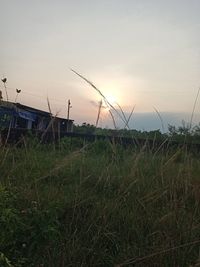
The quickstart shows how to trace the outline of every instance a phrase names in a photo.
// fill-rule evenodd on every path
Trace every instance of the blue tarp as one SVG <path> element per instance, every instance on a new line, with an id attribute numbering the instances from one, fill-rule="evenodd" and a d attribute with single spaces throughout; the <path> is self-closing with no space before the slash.
<path id="1" fill-rule="evenodd" d="M 37 117 L 36 114 L 26 111 L 20 110 L 21 111 L 17 111 L 13 109 L 5 107 L 0 107 L 0 116 L 2 116 L 6 114 L 7 115 L 9 115 L 22 118 L 28 120 L 35 121 Z"/>
<path id="2" fill-rule="evenodd" d="M 36 114 L 30 113 L 32 112 L 24 111 L 20 111 L 16 113 L 20 116 L 18 117 L 20 117 L 27 120 L 34 121 L 35 121 L 37 117 Z"/>

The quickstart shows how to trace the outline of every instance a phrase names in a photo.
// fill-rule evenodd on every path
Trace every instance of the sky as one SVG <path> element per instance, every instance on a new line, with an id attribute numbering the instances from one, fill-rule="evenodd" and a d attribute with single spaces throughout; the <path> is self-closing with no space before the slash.
<path id="1" fill-rule="evenodd" d="M 130 128 L 149 130 L 161 128 L 161 121 L 155 109 L 160 113 L 166 129 L 168 124 L 180 125 L 182 120 L 189 122 L 198 90 L 200 86 L 200 0 L 194 0 L 87 0 L 0 0 L 1 9 L 0 24 L 0 75 L 7 78 L 7 89 L 10 101 L 15 101 L 17 88 L 21 90 L 16 102 L 44 110 L 48 110 L 47 97 L 50 103 L 52 112 L 58 116 L 67 117 L 67 100 L 71 100 L 70 118 L 78 125 L 84 122 L 95 124 L 101 97 L 91 86 L 71 71 L 72 68 L 91 81 L 117 109 L 116 101 L 122 108 L 127 118 L 134 106 L 135 108 L 129 124 Z M 103 108 L 100 116 L 99 127 L 114 127 L 108 108 Z M 200 117 L 200 101 L 197 101 L 193 123 L 199 123 Z M 114 114 L 119 128 L 124 126 L 122 121 Z M 2 82 L 0 88 L 5 100 L 5 91 Z"/>

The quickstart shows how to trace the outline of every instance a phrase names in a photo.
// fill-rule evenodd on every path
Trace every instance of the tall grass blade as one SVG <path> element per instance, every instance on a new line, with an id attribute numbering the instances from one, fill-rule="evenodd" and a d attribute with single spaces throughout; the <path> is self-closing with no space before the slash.
<path id="1" fill-rule="evenodd" d="M 124 127 L 124 128 L 128 127 L 129 129 L 129 122 L 132 116 L 135 109 L 135 105 L 132 109 L 132 110 L 127 120 L 127 122 Z"/>
<path id="2" fill-rule="evenodd" d="M 158 110 L 154 107 L 153 107 L 159 118 L 161 123 L 162 131 L 164 132 L 165 131 L 164 127 L 164 123 L 162 118 Z"/>
<path id="3" fill-rule="evenodd" d="M 102 104 L 103 102 L 101 98 L 101 101 L 99 103 L 98 111 L 95 127 L 96 125 L 96 129 L 97 128 L 100 116 L 101 112 Z"/>
<path id="4" fill-rule="evenodd" d="M 119 108 L 124 119 L 125 123 L 126 126 L 127 124 L 127 119 L 123 110 L 120 105 L 116 102 L 115 101 L 116 104 Z M 124 126 L 124 128 L 125 128 L 125 127 Z"/>
<path id="5" fill-rule="evenodd" d="M 115 129 L 117 129 L 117 128 L 114 116 L 112 113 L 112 112 L 109 108 L 109 112 L 111 116 L 113 123 Z"/>
<path id="6" fill-rule="evenodd" d="M 194 114 L 196 107 L 197 102 L 199 95 L 200 91 L 200 87 L 199 87 L 196 97 L 194 103 L 192 112 L 190 121 L 189 128 L 191 131 L 192 125 Z"/>
<path id="7" fill-rule="evenodd" d="M 113 105 L 109 102 L 105 96 L 93 83 L 83 76 L 74 70 L 72 68 L 71 71 L 75 73 L 78 76 L 84 80 L 98 92 L 105 102 L 105 104 L 114 110 L 119 117 L 121 118 L 124 123 L 126 123 L 126 120 L 125 122 L 124 118 Z"/>

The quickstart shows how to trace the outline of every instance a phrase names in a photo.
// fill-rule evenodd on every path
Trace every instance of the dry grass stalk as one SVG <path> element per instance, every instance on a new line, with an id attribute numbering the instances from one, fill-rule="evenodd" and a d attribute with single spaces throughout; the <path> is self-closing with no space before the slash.
<path id="1" fill-rule="evenodd" d="M 135 105 L 133 108 L 128 118 L 129 119 L 127 119 L 123 110 L 119 104 L 117 103 L 116 103 L 119 108 L 120 112 L 112 105 L 101 91 L 90 81 L 82 75 L 75 71 L 76 70 L 71 69 L 71 71 L 75 73 L 78 76 L 85 81 L 97 91 L 104 101 L 109 110 L 109 112 L 113 122 L 114 128 L 117 129 L 116 122 L 113 114 L 112 111 L 114 111 L 124 123 L 124 128 L 126 128 L 130 129 L 129 126 L 129 122 L 134 111 L 135 107 Z M 97 114 L 99 114 L 97 118 L 97 122 L 98 122 L 100 113 Z M 99 112 L 101 111 L 99 108 Z M 97 123 L 96 124 L 97 126 Z"/>
<path id="2" fill-rule="evenodd" d="M 117 128 L 114 116 L 112 113 L 112 112 L 109 108 L 109 113 L 111 116 L 113 123 L 115 129 L 117 129 Z"/>
<path id="3" fill-rule="evenodd" d="M 196 106 L 200 91 L 200 87 L 199 87 L 195 100 L 193 107 L 193 108 L 190 121 L 189 128 L 191 131 L 193 119 Z"/>
<path id="4" fill-rule="evenodd" d="M 103 99 L 106 105 L 116 112 L 117 115 L 121 118 L 124 123 L 126 123 L 126 119 L 125 121 L 123 114 L 122 116 L 121 113 L 119 113 L 117 109 L 111 104 L 105 96 L 93 83 L 83 76 L 74 70 L 72 68 L 71 71 L 75 73 L 78 76 L 85 81 L 96 90 Z"/>
<path id="5" fill-rule="evenodd" d="M 97 128 L 100 116 L 101 112 L 102 104 L 103 102 L 101 98 L 101 101 L 99 103 L 98 111 L 96 123 L 95 125 L 96 127 Z"/>
<path id="6" fill-rule="evenodd" d="M 130 259 L 123 263 L 116 265 L 116 267 L 120 267 L 129 265 L 130 267 L 130 265 L 145 261 L 151 258 L 164 254 L 171 252 L 175 250 L 179 250 L 178 249 L 187 247 L 199 244 L 200 242 L 200 240 L 195 240 L 191 242 L 190 242 L 177 246 L 172 247 L 167 249 L 164 249 L 154 253 L 148 255 L 143 257 L 136 258 Z"/>
<path id="7" fill-rule="evenodd" d="M 162 118 L 158 110 L 154 107 L 153 107 L 159 118 L 161 122 L 161 126 L 164 133 L 164 123 Z"/>
<path id="8" fill-rule="evenodd" d="M 76 158 L 81 155 L 81 154 L 88 145 L 86 144 L 85 146 L 78 150 L 73 152 L 65 157 L 64 157 L 62 161 L 58 164 L 45 175 L 44 175 L 41 177 L 35 180 L 37 181 L 34 182 L 40 182 L 38 181 L 44 180 L 48 178 L 53 175 L 55 175 L 61 170 L 74 160 L 76 159 L 74 158 Z"/>
<path id="9" fill-rule="evenodd" d="M 125 114 L 121 106 L 116 102 L 116 103 L 119 108 L 121 112 L 125 122 L 124 129 L 127 127 L 130 131 L 129 124 L 129 122 L 131 118 L 135 108 L 135 105 L 133 108 L 130 114 L 129 115 L 128 119 L 127 119 Z"/>
<path id="10" fill-rule="evenodd" d="M 116 104 L 119 108 L 123 117 L 126 122 L 127 122 L 127 119 L 123 110 L 120 105 L 116 102 L 115 101 Z"/>
<path id="11" fill-rule="evenodd" d="M 6 93 L 6 97 L 7 103 L 9 99 L 8 96 L 6 82 L 7 82 L 7 78 L 2 78 L 4 79 L 1 79 L 4 85 L 5 93 Z"/>
<path id="12" fill-rule="evenodd" d="M 47 102 L 50 115 L 51 119 L 47 127 L 43 133 L 41 137 L 41 142 L 42 142 L 45 136 L 49 130 L 51 128 L 52 128 L 52 132 L 54 141 L 55 141 L 55 135 L 54 122 L 58 114 L 57 113 L 54 117 L 52 114 L 50 103 L 48 97 L 47 98 Z"/>
<path id="13" fill-rule="evenodd" d="M 131 118 L 135 109 L 135 105 L 132 109 L 131 113 L 130 113 L 126 123 L 124 127 L 125 129 L 127 127 L 129 130 L 129 125 L 128 125 Z"/>

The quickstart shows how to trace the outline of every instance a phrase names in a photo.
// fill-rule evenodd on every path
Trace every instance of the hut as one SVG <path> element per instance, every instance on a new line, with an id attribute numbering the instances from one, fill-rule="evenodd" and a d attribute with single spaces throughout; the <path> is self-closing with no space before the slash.
<path id="1" fill-rule="evenodd" d="M 73 132 L 73 120 L 58 117 L 54 117 L 51 113 L 18 103 L 2 101 L 0 103 L 0 129 L 4 129 L 8 128 L 15 129 L 32 130 L 37 131 L 51 131 L 52 129 L 56 132 L 62 133 Z"/>

